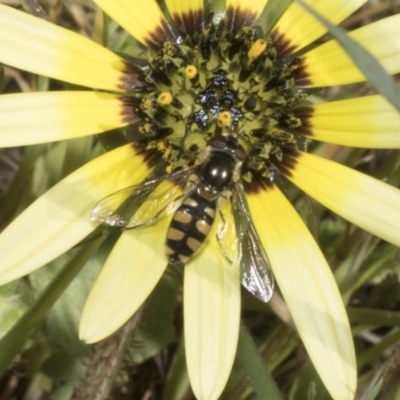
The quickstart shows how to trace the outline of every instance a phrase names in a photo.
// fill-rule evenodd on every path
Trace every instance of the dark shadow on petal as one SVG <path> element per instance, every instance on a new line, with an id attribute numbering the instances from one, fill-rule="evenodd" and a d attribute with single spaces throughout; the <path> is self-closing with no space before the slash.
<path id="1" fill-rule="evenodd" d="M 175 42 L 176 40 L 175 36 L 171 28 L 166 20 L 162 19 L 158 27 L 154 31 L 149 33 L 148 37 L 145 40 L 147 46 L 153 50 L 157 51 L 162 47 L 164 42 L 169 41 Z"/>
<path id="2" fill-rule="evenodd" d="M 295 116 L 301 120 L 301 126 L 295 129 L 294 133 L 305 136 L 311 137 L 313 136 L 312 127 L 312 123 L 311 123 L 314 112 L 314 108 L 312 107 L 299 107 L 301 108 L 294 109 L 293 112 Z"/>
<path id="3" fill-rule="evenodd" d="M 156 149 L 146 149 L 147 145 L 146 141 L 139 141 L 131 144 L 136 154 L 142 156 L 143 160 L 151 170 L 153 168 L 162 160 L 162 153 Z"/>
<path id="4" fill-rule="evenodd" d="M 274 181 L 270 178 L 264 177 L 260 175 L 258 176 L 254 176 L 251 182 L 246 181 L 242 180 L 243 186 L 247 195 L 252 194 L 256 194 L 260 192 L 261 191 L 267 191 L 275 186 Z"/>
<path id="5" fill-rule="evenodd" d="M 129 124 L 135 123 L 141 119 L 141 112 L 139 108 L 139 105 L 141 101 L 140 99 L 132 97 L 120 97 L 120 99 L 122 103 L 122 110 L 121 115 L 123 119 L 123 121 Z"/>
<path id="6" fill-rule="evenodd" d="M 147 91 L 152 86 L 147 82 L 145 80 L 145 75 L 139 67 L 134 65 L 130 61 L 125 61 L 125 65 L 124 70 L 119 87 L 123 92 L 134 92 Z"/>
<path id="7" fill-rule="evenodd" d="M 187 13 L 183 14 L 173 14 L 172 18 L 176 26 L 179 33 L 184 37 L 188 36 L 192 36 L 196 33 L 201 33 L 204 28 L 204 14 L 202 9 L 197 10 L 193 10 Z"/>
<path id="8" fill-rule="evenodd" d="M 233 35 L 237 33 L 240 29 L 247 26 L 252 27 L 258 18 L 258 14 L 253 12 L 249 9 L 245 7 L 241 8 L 232 7 L 228 7 L 226 11 L 227 23 L 227 27 L 232 31 Z"/>
<path id="9" fill-rule="evenodd" d="M 273 42 L 277 49 L 277 57 L 280 58 L 288 57 L 294 54 L 297 48 L 296 46 L 292 44 L 290 40 L 286 37 L 284 33 L 282 33 L 276 28 L 271 32 L 270 37 L 272 38 Z"/>
<path id="10" fill-rule="evenodd" d="M 295 169 L 298 159 L 301 155 L 301 154 L 298 150 L 292 149 L 284 149 L 282 153 L 282 160 L 278 163 L 274 164 L 278 169 L 284 176 L 288 177 L 292 176 L 292 170 Z"/>
<path id="11" fill-rule="evenodd" d="M 278 29 L 274 29 L 270 36 L 277 51 L 277 59 L 287 59 L 289 63 L 291 59 L 293 61 L 296 56 L 297 46 L 293 45 L 290 40 L 285 34 L 280 32 Z M 312 79 L 307 71 L 306 65 L 304 59 L 299 56 L 299 63 L 298 67 L 295 72 L 294 77 L 296 86 L 301 87 L 307 87 L 312 83 Z"/>
<path id="12" fill-rule="evenodd" d="M 294 75 L 295 83 L 297 87 L 307 87 L 311 85 L 312 83 L 312 77 L 307 71 L 307 67 L 304 58 L 300 58 L 300 61 L 298 69 L 296 70 Z"/>

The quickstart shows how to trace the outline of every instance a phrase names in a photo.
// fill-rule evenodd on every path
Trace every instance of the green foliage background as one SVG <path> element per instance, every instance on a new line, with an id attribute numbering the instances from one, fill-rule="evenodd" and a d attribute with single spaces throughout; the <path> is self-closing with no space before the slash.
<path id="1" fill-rule="evenodd" d="M 182 337 L 181 270 L 168 270 L 153 293 L 139 312 L 122 330 L 100 344 L 87 346 L 80 342 L 76 333 L 81 310 L 91 285 L 118 236 L 118 231 L 104 239 L 100 230 L 86 246 L 78 246 L 28 277 L 0 288 L 0 354 L 0 400 L 135 399 L 187 400 L 193 398 L 186 370 Z M 400 398 L 400 284 L 400 254 L 399 249 L 344 221 L 301 193 L 294 187 L 286 185 L 287 192 L 315 236 L 332 268 L 346 303 L 355 341 L 359 371 L 358 400 L 387 400 Z M 315 372 L 293 327 L 287 321 L 287 310 L 284 304 L 266 305 L 243 293 L 243 325 L 236 363 L 222 399 L 262 399 L 321 400 L 330 398 Z M 117 132 L 101 136 L 101 143 L 94 138 L 88 138 L 0 151 L 0 228 L 4 227 L 25 208 L 49 188 L 68 174 L 102 152 L 102 143 L 112 148 Z M 48 0 L 44 1 L 22 0 L 21 5 L 26 11 L 83 34 L 108 47 L 135 56 L 140 56 L 144 49 L 87 0 Z M 352 167 L 398 187 L 400 182 L 400 152 L 393 150 L 373 150 L 342 148 L 335 145 L 312 143 L 311 148 L 313 152 Z M 61 83 L 6 67 L 0 67 L 0 88 L 5 93 L 61 89 Z M 352 29 L 400 11 L 400 0 L 372 0 L 342 25 L 347 29 Z M 330 99 L 352 97 L 373 92 L 371 84 L 359 84 L 324 91 L 323 96 Z M 268 27 L 289 2 L 272 1 L 262 17 Z M 3 4 L 18 5 L 18 1 L 2 0 Z"/>

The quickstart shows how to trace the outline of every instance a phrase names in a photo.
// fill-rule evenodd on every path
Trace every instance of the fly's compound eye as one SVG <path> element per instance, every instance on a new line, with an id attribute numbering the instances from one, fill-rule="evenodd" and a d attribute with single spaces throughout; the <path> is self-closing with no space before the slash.
<path id="1" fill-rule="evenodd" d="M 243 147 L 238 143 L 236 139 L 232 137 L 228 137 L 220 135 L 221 136 L 214 136 L 208 141 L 207 146 L 211 147 L 212 149 L 222 151 L 231 154 L 237 161 L 242 162 L 246 159 L 246 153 Z"/>
<path id="2" fill-rule="evenodd" d="M 237 160 L 241 162 L 243 162 L 244 161 L 246 157 L 246 153 L 244 149 L 239 143 L 234 151 L 234 155 Z"/>
<path id="3" fill-rule="evenodd" d="M 227 146 L 227 138 L 223 136 L 219 135 L 220 136 L 215 136 L 210 139 L 207 144 L 207 145 L 216 150 L 226 150 Z"/>

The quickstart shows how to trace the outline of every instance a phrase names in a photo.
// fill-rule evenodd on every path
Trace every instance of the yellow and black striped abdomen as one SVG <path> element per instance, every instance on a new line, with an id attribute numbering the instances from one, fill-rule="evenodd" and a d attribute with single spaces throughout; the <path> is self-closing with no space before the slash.
<path id="1" fill-rule="evenodd" d="M 196 191 L 187 197 L 176 211 L 173 217 L 167 233 L 166 244 L 166 252 L 169 262 L 173 264 L 180 263 L 184 263 L 197 251 L 207 238 L 215 218 L 216 208 L 216 200 L 211 201 L 204 198 Z"/>

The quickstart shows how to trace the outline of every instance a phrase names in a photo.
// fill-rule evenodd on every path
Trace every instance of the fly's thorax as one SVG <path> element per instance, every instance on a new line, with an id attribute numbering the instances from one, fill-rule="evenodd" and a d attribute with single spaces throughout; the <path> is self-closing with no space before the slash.
<path id="1" fill-rule="evenodd" d="M 234 173 L 236 166 L 236 160 L 231 155 L 221 152 L 213 152 L 199 167 L 198 175 L 201 182 L 201 185 L 206 193 L 217 195 L 227 188 L 233 181 Z"/>

